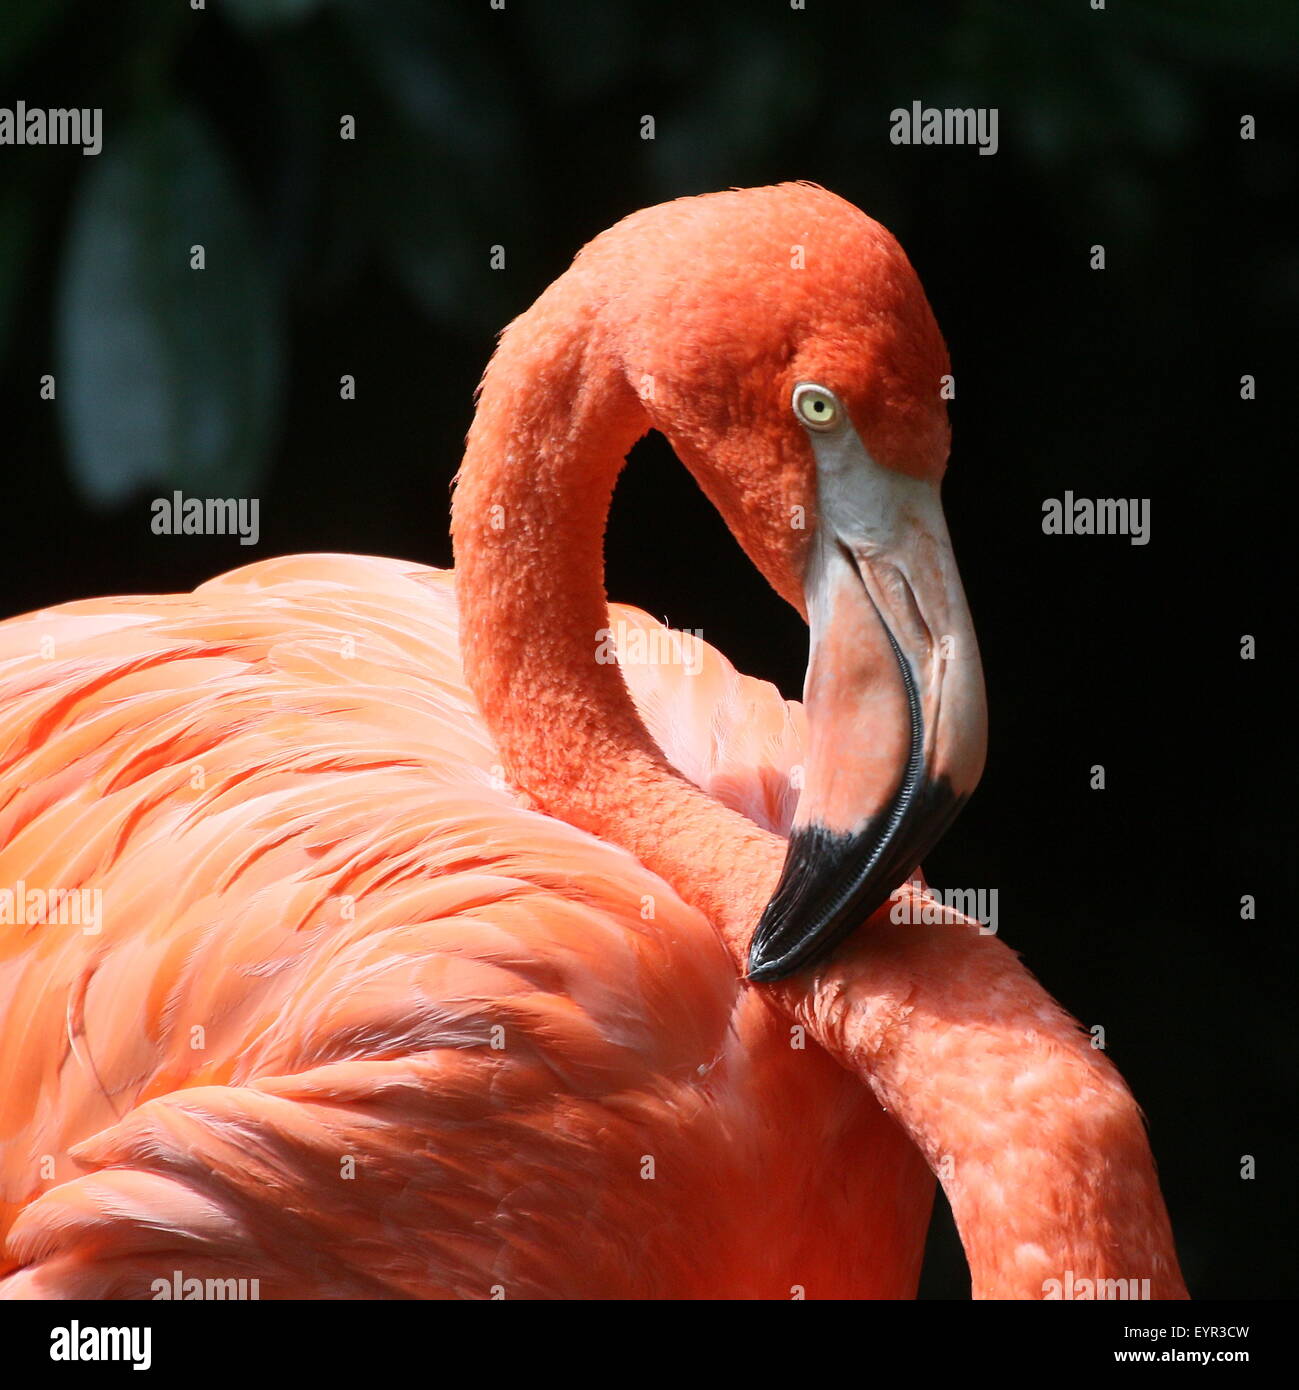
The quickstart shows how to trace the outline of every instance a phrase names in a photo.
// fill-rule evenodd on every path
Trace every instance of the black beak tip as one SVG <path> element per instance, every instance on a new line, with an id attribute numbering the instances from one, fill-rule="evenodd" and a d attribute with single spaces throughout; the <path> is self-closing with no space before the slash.
<path id="1" fill-rule="evenodd" d="M 967 798 L 954 792 L 945 777 L 927 783 L 900 815 L 881 819 L 857 834 L 836 833 L 817 823 L 798 828 L 791 836 L 782 878 L 759 922 L 750 947 L 747 977 L 750 982 L 768 983 L 783 979 L 829 954 L 837 944 L 887 902 L 950 824 Z"/>
<path id="2" fill-rule="evenodd" d="M 746 979 L 755 983 L 770 983 L 784 978 L 796 971 L 797 963 L 791 964 L 776 957 L 768 957 L 761 945 L 755 938 L 750 950 Z"/>

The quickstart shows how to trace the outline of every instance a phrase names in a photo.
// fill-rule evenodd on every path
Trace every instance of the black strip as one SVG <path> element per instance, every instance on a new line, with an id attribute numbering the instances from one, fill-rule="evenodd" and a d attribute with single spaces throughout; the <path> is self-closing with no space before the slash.
<path id="1" fill-rule="evenodd" d="M 876 613 L 892 647 L 906 691 L 910 722 L 910 743 L 904 776 L 888 808 L 857 835 L 835 832 L 814 823 L 792 833 L 781 879 L 759 922 L 751 944 L 748 977 L 756 981 L 775 981 L 822 957 L 884 903 L 945 832 L 966 799 L 955 794 L 947 777 L 925 781 L 923 713 L 913 673 L 895 638 L 876 607 Z"/>

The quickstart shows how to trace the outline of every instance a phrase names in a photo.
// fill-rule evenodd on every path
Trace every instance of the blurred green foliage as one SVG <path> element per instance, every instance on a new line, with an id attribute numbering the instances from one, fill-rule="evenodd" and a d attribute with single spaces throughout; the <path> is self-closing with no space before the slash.
<path id="1" fill-rule="evenodd" d="M 903 203 L 886 158 L 884 111 L 918 97 L 937 105 L 998 105 L 1019 167 L 1035 169 L 1048 196 L 1087 200 L 1140 237 L 1151 211 L 1141 192 L 1141 160 L 1174 157 L 1197 135 L 1198 94 L 1216 71 L 1244 65 L 1260 84 L 1290 80 L 1299 43 L 1299 7 L 1290 0 L 1127 0 L 1100 17 L 1083 1 L 1029 7 L 1020 0 L 846 8 L 853 16 L 842 45 L 827 45 L 825 27 L 793 21 L 786 6 L 509 1 L 509 21 L 482 0 L 210 0 L 204 14 L 177 0 L 132 0 L 110 7 L 67 0 L 6 0 L 0 55 L 5 101 L 103 106 L 105 151 L 98 159 L 26 158 L 0 190 L 0 335 L 12 332 L 32 259 L 51 238 L 61 247 L 53 290 L 59 412 L 69 465 L 84 498 L 107 505 L 148 484 L 227 493 L 253 488 L 274 447 L 288 329 L 302 303 L 333 294 L 378 263 L 430 317 L 449 327 L 482 333 L 521 309 L 501 277 L 484 274 L 489 249 L 536 206 L 537 156 L 547 120 L 590 125 L 589 167 L 548 173 L 570 203 L 618 157 L 640 161 L 633 183 L 644 201 L 768 178 L 773 168 L 823 178 L 822 170 L 869 165 L 881 215 Z M 654 99 L 659 137 L 639 149 L 600 130 L 610 110 L 647 110 Z M 342 114 L 357 116 L 358 141 L 340 140 Z M 193 244 L 205 246 L 206 270 L 189 269 Z"/>
<path id="2" fill-rule="evenodd" d="M 84 494 L 94 502 L 119 502 L 138 485 L 162 481 L 197 495 L 246 495 L 267 456 L 281 357 L 277 304 L 267 260 L 257 245 L 249 210 L 212 135 L 193 113 L 170 106 L 158 116 L 122 130 L 83 180 L 74 204 L 59 293 L 57 321 L 58 379 L 63 382 L 63 418 L 73 472 Z M 191 268 L 191 255 L 206 260 L 201 273 Z"/>

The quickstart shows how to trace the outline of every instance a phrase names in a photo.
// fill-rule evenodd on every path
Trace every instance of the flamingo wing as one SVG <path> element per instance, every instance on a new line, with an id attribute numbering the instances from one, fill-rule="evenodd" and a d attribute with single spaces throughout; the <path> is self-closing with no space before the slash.
<path id="1" fill-rule="evenodd" d="M 780 1024 L 745 991 L 707 921 L 625 851 L 530 809 L 506 784 L 459 668 L 453 576 L 394 562 L 347 555 L 264 561 L 183 595 L 84 601 L 0 624 L 0 883 L 18 920 L 0 930 L 0 1179 L 13 1273 L 0 1289 L 6 1296 L 146 1297 L 157 1278 L 260 1278 L 263 1296 L 629 1296 L 710 1291 L 706 1245 L 731 1242 L 730 1263 L 761 1293 L 776 1276 L 772 1214 L 710 1231 L 766 1173 L 772 1139 L 805 1180 L 833 1146 L 875 1136 L 880 1182 L 900 1194 L 878 1236 L 848 1255 L 802 1250 L 802 1265 L 841 1285 L 890 1292 L 896 1246 L 927 1213 L 928 1192 L 903 1144 L 879 1135 L 878 1107 L 826 1058 L 770 1045 Z M 761 822 L 782 829 L 791 813 L 802 713 L 704 648 L 697 671 L 654 661 L 625 669 L 650 730 L 684 774 Z M 80 923 L 38 921 L 33 892 L 81 903 Z M 837 1178 L 824 1199 L 846 1216 L 854 1201 Z M 645 614 L 616 610 L 627 631 L 659 629 Z"/>

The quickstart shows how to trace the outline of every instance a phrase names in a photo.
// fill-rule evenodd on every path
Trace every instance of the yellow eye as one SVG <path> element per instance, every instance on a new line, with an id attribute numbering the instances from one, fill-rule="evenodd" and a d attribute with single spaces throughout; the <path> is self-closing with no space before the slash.
<path id="1" fill-rule="evenodd" d="M 797 386 L 793 394 L 793 408 L 800 422 L 814 430 L 827 430 L 834 428 L 842 418 L 842 409 L 836 396 L 829 390 L 816 384 L 804 383 Z"/>

